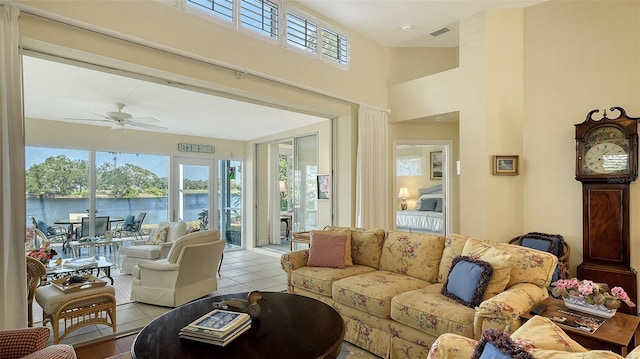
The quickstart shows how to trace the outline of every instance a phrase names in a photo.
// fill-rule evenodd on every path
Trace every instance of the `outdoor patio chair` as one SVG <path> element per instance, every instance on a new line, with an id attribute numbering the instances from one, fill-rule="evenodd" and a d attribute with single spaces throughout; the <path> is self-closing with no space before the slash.
<path id="1" fill-rule="evenodd" d="M 94 237 L 103 237 L 108 230 L 110 230 L 110 216 L 100 216 L 95 218 L 95 226 Z M 82 217 L 81 221 L 81 225 L 76 229 L 76 240 L 89 237 L 90 233 L 89 218 L 87 217 Z"/>
<path id="2" fill-rule="evenodd" d="M 126 233 L 130 235 L 133 234 L 136 240 L 140 239 L 141 240 L 143 239 L 141 231 L 142 224 L 146 216 L 146 212 L 140 212 L 135 217 L 131 215 L 126 218 L 124 222 L 117 224 L 114 230 L 114 233 L 117 234 L 118 238 L 122 238 L 122 234 Z"/>

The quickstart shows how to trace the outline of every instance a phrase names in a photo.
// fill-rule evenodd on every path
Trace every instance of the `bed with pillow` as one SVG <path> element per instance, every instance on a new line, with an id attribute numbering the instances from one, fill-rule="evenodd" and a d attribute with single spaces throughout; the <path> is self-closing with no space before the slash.
<path id="1" fill-rule="evenodd" d="M 396 228 L 400 230 L 415 232 L 438 233 L 444 233 L 443 199 L 442 192 L 442 185 L 435 186 L 417 190 L 420 196 L 413 209 L 401 211 L 397 211 L 396 218 Z"/>

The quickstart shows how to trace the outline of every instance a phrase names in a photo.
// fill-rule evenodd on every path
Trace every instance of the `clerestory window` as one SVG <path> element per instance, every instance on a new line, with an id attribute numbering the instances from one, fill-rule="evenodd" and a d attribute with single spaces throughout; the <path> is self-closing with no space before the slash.
<path id="1" fill-rule="evenodd" d="M 216 19 L 224 21 L 237 30 L 246 29 L 268 37 L 270 40 L 313 56 L 338 64 L 342 67 L 347 67 L 349 63 L 349 42 L 347 36 L 321 20 L 306 14 L 294 6 L 287 4 L 286 12 L 282 11 L 283 4 L 278 0 L 182 0 L 186 11 L 198 10 L 194 13 L 204 13 Z"/>

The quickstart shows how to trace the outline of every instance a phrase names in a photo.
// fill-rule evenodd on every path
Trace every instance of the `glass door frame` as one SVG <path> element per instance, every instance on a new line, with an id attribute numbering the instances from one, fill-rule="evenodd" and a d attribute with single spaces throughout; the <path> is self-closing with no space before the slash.
<path id="1" fill-rule="evenodd" d="M 168 207 L 169 209 L 169 217 L 171 221 L 182 221 L 181 214 L 182 175 L 181 174 L 182 166 L 186 165 L 207 166 L 209 179 L 208 181 L 209 207 L 209 221 L 208 228 L 211 229 L 219 228 L 217 216 L 213 215 L 218 205 L 218 198 L 217 189 L 218 187 L 217 166 L 219 162 L 217 159 L 212 159 L 189 157 L 174 156 L 171 160 L 171 173 L 169 181 L 170 195 Z"/>

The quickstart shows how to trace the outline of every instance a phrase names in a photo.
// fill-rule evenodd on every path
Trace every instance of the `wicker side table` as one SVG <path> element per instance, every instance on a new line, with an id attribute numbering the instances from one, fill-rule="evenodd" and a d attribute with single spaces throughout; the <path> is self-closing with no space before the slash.
<path id="1" fill-rule="evenodd" d="M 310 234 L 309 230 L 304 232 L 297 232 L 293 233 L 293 237 L 290 242 L 290 251 L 294 250 L 293 249 L 293 242 L 309 244 L 310 246 Z"/>

